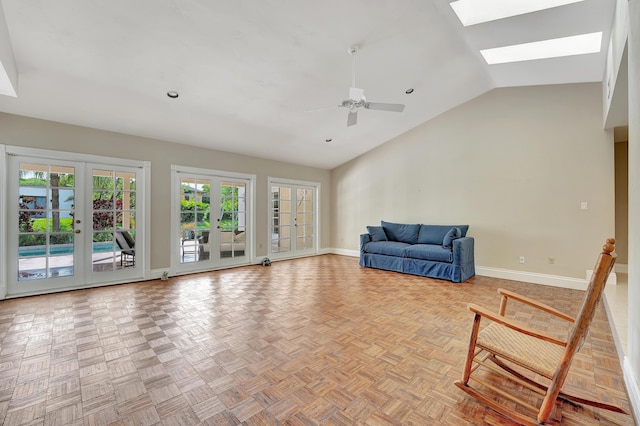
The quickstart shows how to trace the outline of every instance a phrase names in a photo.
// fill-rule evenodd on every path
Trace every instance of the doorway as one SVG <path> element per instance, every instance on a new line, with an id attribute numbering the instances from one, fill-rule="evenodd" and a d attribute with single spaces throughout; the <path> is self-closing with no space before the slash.
<path id="1" fill-rule="evenodd" d="M 138 225 L 143 213 L 140 203 L 144 189 L 142 167 L 130 167 L 102 162 L 72 161 L 49 157 L 43 152 L 31 150 L 34 155 L 12 154 L 7 155 L 7 237 L 7 296 L 45 293 L 143 278 L 143 244 L 135 244 L 144 234 Z M 130 239 L 128 244 L 123 241 L 123 235 Z"/>
<path id="2" fill-rule="evenodd" d="M 296 257 L 316 254 L 318 245 L 317 231 L 318 215 L 318 184 L 313 183 L 270 179 L 269 184 L 270 191 L 269 228 L 270 241 L 269 248 L 269 256 L 275 259 L 281 258 Z"/>
<path id="3" fill-rule="evenodd" d="M 174 188 L 173 235 L 172 270 L 177 273 L 185 273 L 211 269 L 249 264 L 252 258 L 253 222 L 253 197 L 254 177 L 227 172 L 214 171 L 180 167 L 174 166 L 173 174 Z"/>

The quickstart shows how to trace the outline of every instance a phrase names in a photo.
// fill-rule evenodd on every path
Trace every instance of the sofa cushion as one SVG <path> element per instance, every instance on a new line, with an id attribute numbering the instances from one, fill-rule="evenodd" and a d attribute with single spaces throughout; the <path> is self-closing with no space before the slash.
<path id="1" fill-rule="evenodd" d="M 451 248 L 454 239 L 460 238 L 461 234 L 461 233 L 460 229 L 456 227 L 452 227 L 447 233 L 444 238 L 442 243 L 443 247 L 447 248 Z"/>
<path id="2" fill-rule="evenodd" d="M 375 242 L 378 241 L 387 241 L 387 238 L 385 233 L 382 227 L 380 226 L 367 226 L 367 230 L 368 232 L 371 236 L 371 241 Z"/>
<path id="3" fill-rule="evenodd" d="M 451 249 L 445 248 L 440 244 L 435 245 L 427 244 L 417 244 L 408 246 L 404 250 L 404 257 L 418 259 L 451 263 L 453 260 L 453 254 Z"/>
<path id="4" fill-rule="evenodd" d="M 445 235 L 454 227 L 459 228 L 461 232 L 460 233 L 460 237 L 465 237 L 468 229 L 470 225 L 421 225 L 418 237 L 418 244 L 435 244 L 442 245 L 444 240 Z"/>
<path id="5" fill-rule="evenodd" d="M 364 251 L 368 253 L 385 255 L 399 257 L 403 257 L 404 249 L 409 246 L 409 244 L 395 241 L 381 241 L 377 242 L 369 242 L 364 245 Z"/>
<path id="6" fill-rule="evenodd" d="M 416 244 L 418 241 L 418 236 L 421 224 L 401 224 L 381 221 L 381 225 L 386 235 L 387 240 L 401 242 L 409 244 Z"/>

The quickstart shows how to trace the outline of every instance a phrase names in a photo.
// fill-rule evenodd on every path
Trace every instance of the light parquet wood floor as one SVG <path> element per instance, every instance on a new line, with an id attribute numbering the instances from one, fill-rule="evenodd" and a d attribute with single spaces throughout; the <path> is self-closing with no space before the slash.
<path id="1" fill-rule="evenodd" d="M 417 425 L 512 424 L 453 386 L 461 375 L 472 317 L 465 305 L 470 301 L 498 310 L 498 286 L 515 290 L 574 314 L 582 292 L 480 277 L 459 284 L 358 267 L 357 258 L 329 255 L 274 263 L 271 267 L 253 266 L 173 278 L 168 281 L 152 281 L 0 301 L 0 423 L 7 425 L 189 425 L 201 424 L 292 425 Z M 569 378 L 569 385 L 630 410 L 622 375 L 604 308 L 600 307 L 588 338 Z M 630 417 L 575 406 L 564 411 L 566 425 L 634 424 Z M 545 326 L 546 322 L 523 307 L 518 316 Z"/>

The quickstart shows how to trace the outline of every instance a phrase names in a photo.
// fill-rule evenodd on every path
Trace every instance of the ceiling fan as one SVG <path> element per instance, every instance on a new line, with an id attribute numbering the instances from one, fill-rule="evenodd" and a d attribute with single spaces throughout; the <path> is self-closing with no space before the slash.
<path id="1" fill-rule="evenodd" d="M 397 112 L 403 112 L 405 105 L 403 104 L 380 103 L 372 102 L 368 102 L 364 95 L 364 89 L 357 88 L 355 80 L 356 70 L 356 65 L 355 60 L 356 54 L 359 50 L 359 46 L 355 45 L 348 48 L 348 53 L 353 56 L 352 75 L 352 85 L 349 90 L 349 98 L 341 102 L 338 106 L 340 108 L 347 108 L 349 111 L 347 119 L 347 126 L 352 126 L 357 124 L 357 119 L 358 109 L 362 108 L 374 110 Z"/>

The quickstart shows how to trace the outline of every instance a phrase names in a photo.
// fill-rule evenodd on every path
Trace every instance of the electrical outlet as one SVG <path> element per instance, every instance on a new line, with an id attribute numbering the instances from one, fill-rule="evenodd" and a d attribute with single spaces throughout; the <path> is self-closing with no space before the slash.
<path id="1" fill-rule="evenodd" d="M 520 256 L 519 258 L 519 262 L 520 264 L 524 264 L 525 262 L 525 258 L 524 256 Z"/>
<path id="2" fill-rule="evenodd" d="M 548 263 L 551 264 L 555 264 L 555 258 L 551 256 L 548 259 Z"/>

